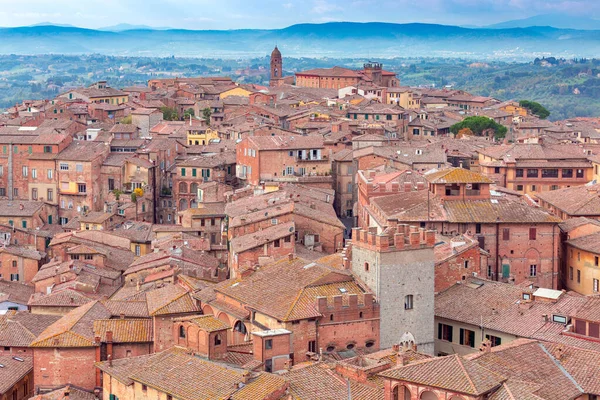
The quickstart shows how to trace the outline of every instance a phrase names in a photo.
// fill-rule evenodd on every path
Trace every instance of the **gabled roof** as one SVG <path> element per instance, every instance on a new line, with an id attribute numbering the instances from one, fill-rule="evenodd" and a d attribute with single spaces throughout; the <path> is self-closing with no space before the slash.
<path id="1" fill-rule="evenodd" d="M 591 185 L 575 186 L 562 189 L 543 192 L 536 195 L 537 198 L 572 216 L 595 216 L 600 215 L 600 184 L 595 184 Z"/>
<path id="2" fill-rule="evenodd" d="M 146 295 L 148 305 L 148 309 L 150 316 L 196 312 L 199 310 L 195 302 L 187 291 L 179 285 L 171 284 L 155 290 L 149 291 Z"/>
<path id="3" fill-rule="evenodd" d="M 71 311 L 43 331 L 29 347 L 49 347 L 53 348 L 60 347 L 92 347 L 96 345 L 94 341 L 93 322 L 98 319 L 105 319 L 110 318 L 111 314 L 109 310 L 98 301 L 93 301 Z"/>
<path id="4" fill-rule="evenodd" d="M 466 356 L 481 366 L 504 376 L 509 379 L 515 379 L 530 383 L 530 392 L 546 400 L 561 400 L 578 398 L 585 390 L 577 378 L 581 379 L 587 375 L 588 379 L 592 374 L 597 376 L 600 371 L 598 364 L 599 355 L 595 352 L 586 351 L 591 357 L 581 358 L 585 351 L 576 354 L 565 352 L 561 359 L 556 350 L 557 346 L 535 341 L 519 339 L 506 345 L 492 348 L 490 352 L 481 352 Z M 569 368 L 565 368 L 565 363 L 570 356 L 574 356 L 573 368 L 579 362 L 579 370 L 584 373 L 579 376 L 570 373 Z M 598 389 L 596 384 L 587 388 Z M 563 348 L 570 349 L 563 345 Z M 591 365 L 586 363 L 591 361 Z"/>
<path id="5" fill-rule="evenodd" d="M 205 332 L 212 332 L 226 330 L 233 328 L 229 324 L 222 321 L 218 319 L 214 316 L 209 314 L 210 315 L 201 315 L 179 318 L 175 319 L 176 322 L 182 321 L 189 322 L 197 326 Z"/>
<path id="6" fill-rule="evenodd" d="M 19 304 L 26 305 L 30 297 L 35 291 L 33 287 L 19 282 L 16 282 L 0 280 L 0 302 L 8 301 Z"/>
<path id="7" fill-rule="evenodd" d="M 507 379 L 490 369 L 485 368 L 472 361 L 464 359 L 455 354 L 453 355 L 429 359 L 385 371 L 380 375 L 392 379 L 416 383 L 420 385 L 425 385 L 473 396 L 479 396 L 490 392 Z"/>
<path id="8" fill-rule="evenodd" d="M 138 382 L 181 400 L 204 400 L 223 399 L 242 400 L 271 398 L 274 392 L 283 391 L 286 385 L 285 380 L 277 375 L 262 373 L 251 375 L 249 381 L 244 380 L 248 373 L 244 370 L 209 361 L 188 353 L 186 349 L 174 347 L 163 352 L 149 355 L 98 363 L 96 365 L 100 370 L 123 383 L 129 385 Z"/>
<path id="9" fill-rule="evenodd" d="M 93 327 L 94 335 L 100 337 L 102 342 L 107 342 L 107 332 L 112 332 L 112 343 L 142 343 L 153 342 L 153 327 L 151 319 L 100 319 L 93 322 Z"/>
<path id="10" fill-rule="evenodd" d="M 24 377 L 32 371 L 33 367 L 33 357 L 25 357 L 18 360 L 9 355 L 0 355 L 0 365 L 4 366 L 0 370 L 0 393 L 6 394 Z"/>
<path id="11" fill-rule="evenodd" d="M 61 316 L 37 314 L 33 314 L 23 311 L 21 312 L 9 312 L 0 316 L 0 346 L 13 347 L 27 347 L 43 331 L 50 325 L 60 319 Z"/>
<path id="12" fill-rule="evenodd" d="M 429 182 L 435 184 L 458 183 L 485 183 L 490 184 L 495 182 L 486 176 L 473 171 L 468 170 L 461 168 L 450 168 L 427 174 L 424 176 Z"/>
<path id="13" fill-rule="evenodd" d="M 237 300 L 253 309 L 282 321 L 287 321 L 318 317 L 322 314 L 317 311 L 317 297 L 324 296 L 328 297 L 345 294 L 359 294 L 359 302 L 363 301 L 364 290 L 360 287 L 351 274 L 345 271 L 340 271 L 327 266 L 300 258 L 290 260 L 286 258 L 264 266 L 245 279 L 231 280 L 223 282 L 215 287 L 215 291 Z"/>

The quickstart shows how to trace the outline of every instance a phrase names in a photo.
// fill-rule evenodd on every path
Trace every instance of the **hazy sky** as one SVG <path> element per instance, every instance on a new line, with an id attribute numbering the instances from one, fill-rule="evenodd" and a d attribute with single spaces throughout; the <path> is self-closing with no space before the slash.
<path id="1" fill-rule="evenodd" d="M 0 0 L 0 26 L 18 26 L 49 22 L 95 28 L 124 23 L 161 27 L 165 26 L 192 29 L 279 28 L 302 22 L 350 21 L 419 22 L 464 25 L 486 25 L 512 19 L 520 19 L 539 14 L 560 13 L 600 18 L 600 0 L 280 0 L 56 0 L 30 0 L 24 1 Z"/>

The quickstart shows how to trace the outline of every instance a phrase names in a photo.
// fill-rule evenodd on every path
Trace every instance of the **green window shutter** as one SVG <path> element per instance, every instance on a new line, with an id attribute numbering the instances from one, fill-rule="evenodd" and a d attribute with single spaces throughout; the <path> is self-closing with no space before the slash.
<path id="1" fill-rule="evenodd" d="M 22 226 L 23 228 L 27 228 L 27 222 L 26 220 L 22 220 Z"/>
<path id="2" fill-rule="evenodd" d="M 28 149 L 28 153 L 31 154 L 32 154 L 32 146 L 29 146 Z"/>
<path id="3" fill-rule="evenodd" d="M 210 175 L 210 169 L 207 169 L 206 171 L 206 175 L 209 179 Z"/>
<path id="4" fill-rule="evenodd" d="M 505 278 L 509 278 L 510 276 L 510 265 L 508 264 L 502 264 L 502 277 Z"/>
<path id="5" fill-rule="evenodd" d="M 194 169 L 192 169 L 192 176 L 195 177 L 197 176 L 197 171 L 194 167 Z"/>
<path id="6" fill-rule="evenodd" d="M 53 219 L 52 215 L 49 215 L 48 218 L 48 224 L 52 225 L 51 224 L 53 223 Z"/>
<path id="7" fill-rule="evenodd" d="M 186 176 L 186 172 L 185 168 L 181 168 L 181 176 Z"/>

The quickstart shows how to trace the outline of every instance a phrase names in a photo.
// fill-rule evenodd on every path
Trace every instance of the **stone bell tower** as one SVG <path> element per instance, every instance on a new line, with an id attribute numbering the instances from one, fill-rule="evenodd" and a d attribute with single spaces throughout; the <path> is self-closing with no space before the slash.
<path id="1" fill-rule="evenodd" d="M 282 72 L 282 57 L 281 53 L 276 45 L 271 55 L 270 62 L 270 87 L 276 87 L 281 86 L 283 82 Z"/>

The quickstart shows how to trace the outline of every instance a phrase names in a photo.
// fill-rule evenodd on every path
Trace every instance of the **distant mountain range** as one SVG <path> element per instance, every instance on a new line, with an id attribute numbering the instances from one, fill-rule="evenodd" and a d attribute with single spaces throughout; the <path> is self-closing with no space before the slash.
<path id="1" fill-rule="evenodd" d="M 547 26 L 562 29 L 589 30 L 600 30 L 600 20 L 579 16 L 576 17 L 564 14 L 544 14 L 522 19 L 508 21 L 487 26 L 484 28 L 498 29 L 523 28 L 537 26 Z"/>
<path id="2" fill-rule="evenodd" d="M 99 30 L 51 25 L 9 28 L 0 28 L 0 54 L 98 54 L 132 56 L 225 57 L 262 57 L 268 55 L 277 42 L 284 56 L 303 57 L 459 57 L 477 59 L 495 59 L 520 60 L 552 55 L 559 57 L 600 57 L 600 30 L 577 30 L 546 27 L 510 28 L 486 28 L 472 29 L 453 26 L 415 23 L 411 24 L 334 22 L 321 24 L 300 24 L 281 29 L 264 30 L 256 29 L 232 30 L 189 30 L 173 29 L 159 30 L 136 26 L 131 29 L 117 30 L 124 25 Z"/>

